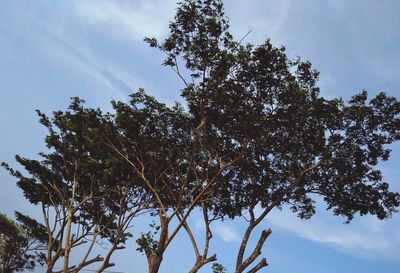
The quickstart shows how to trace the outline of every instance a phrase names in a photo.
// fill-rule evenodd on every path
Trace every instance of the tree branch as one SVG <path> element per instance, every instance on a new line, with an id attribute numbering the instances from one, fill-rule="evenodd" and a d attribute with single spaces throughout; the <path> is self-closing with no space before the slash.
<path id="1" fill-rule="evenodd" d="M 255 273 L 264 267 L 268 266 L 267 260 L 264 257 L 259 263 L 247 272 L 248 273 Z"/>

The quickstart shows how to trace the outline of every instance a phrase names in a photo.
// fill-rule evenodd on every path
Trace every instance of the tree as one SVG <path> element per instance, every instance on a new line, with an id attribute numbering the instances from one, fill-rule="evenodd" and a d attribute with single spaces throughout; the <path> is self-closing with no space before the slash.
<path id="1" fill-rule="evenodd" d="M 29 175 L 25 175 L 11 168 L 6 163 L 2 164 L 10 173 L 18 179 L 17 185 L 22 189 L 25 196 L 32 204 L 41 206 L 47 245 L 46 262 L 47 272 L 78 272 L 89 265 L 100 264 L 95 272 L 101 272 L 115 264 L 110 261 L 111 256 L 115 250 L 122 249 L 125 242 L 131 235 L 128 231 L 132 220 L 140 212 L 147 209 L 146 193 L 135 185 L 135 177 L 125 172 L 126 165 L 116 160 L 110 149 L 106 149 L 103 130 L 107 130 L 107 115 L 103 116 L 99 109 L 87 109 L 83 107 L 83 101 L 73 97 L 68 111 L 54 112 L 52 119 L 38 111 L 41 123 L 50 131 L 45 140 L 49 153 L 40 153 L 42 160 L 33 160 L 17 156 L 17 160 L 25 169 Z M 109 241 L 107 253 L 105 257 L 99 255 L 91 256 L 95 245 L 103 240 Z M 79 247 L 84 254 L 76 264 L 71 265 L 70 256 L 72 250 Z M 55 270 L 56 264 L 62 262 L 63 266 L 61 270 Z"/>
<path id="2" fill-rule="evenodd" d="M 19 213 L 16 213 L 17 223 L 9 219 L 4 215 L 0 213 L 0 272 L 5 273 L 20 272 L 26 270 L 33 270 L 37 264 L 43 265 L 44 261 L 44 253 L 46 242 L 46 235 L 44 227 L 30 218 Z"/>
<path id="3" fill-rule="evenodd" d="M 201 255 L 192 232 L 186 221 L 194 208 L 204 203 L 203 199 L 207 191 L 211 189 L 220 173 L 237 159 L 228 162 L 223 166 L 208 168 L 209 181 L 200 178 L 192 169 L 200 168 L 199 163 L 209 159 L 205 149 L 199 149 L 199 133 L 202 125 L 197 125 L 193 120 L 192 116 L 184 111 L 183 107 L 178 104 L 171 108 L 140 91 L 132 95 L 130 103 L 114 102 L 115 115 L 113 119 L 116 134 L 107 138 L 109 146 L 119 155 L 122 160 L 129 163 L 131 172 L 136 175 L 151 196 L 156 211 L 152 216 L 157 216 L 156 223 L 152 227 L 157 231 L 144 233 L 137 241 L 139 251 L 144 252 L 148 261 L 149 272 L 157 273 L 161 264 L 164 253 L 181 228 L 187 232 L 194 248 L 196 255 L 196 262 L 191 272 L 195 272 L 202 266 L 216 260 L 216 255 L 208 256 L 208 246 L 211 235 L 208 227 L 215 218 L 209 219 L 205 209 L 204 220 L 207 228 L 204 248 Z M 171 220 L 177 220 L 176 226 Z M 207 184 L 202 188 L 203 181 Z"/>
<path id="4" fill-rule="evenodd" d="M 246 259 L 245 252 L 250 235 L 272 209 L 288 205 L 301 218 L 308 219 L 314 214 L 315 196 L 321 195 L 335 215 L 344 215 L 349 222 L 356 214 L 372 214 L 383 220 L 388 217 L 399 207 L 399 193 L 391 192 L 376 165 L 381 160 L 388 160 L 390 155 L 388 145 L 400 139 L 400 103 L 394 98 L 382 93 L 369 100 L 366 91 L 356 94 L 346 104 L 341 98 L 327 99 L 321 96 L 317 86 L 318 72 L 312 68 L 311 63 L 300 59 L 288 60 L 284 47 L 275 48 L 268 39 L 263 44 L 256 46 L 235 41 L 228 31 L 230 25 L 224 16 L 222 0 L 188 0 L 180 3 L 174 20 L 170 24 L 170 34 L 161 44 L 154 38 L 145 38 L 150 46 L 157 48 L 166 54 L 164 65 L 172 68 L 183 82 L 182 96 L 187 101 L 189 112 L 195 124 L 201 124 L 198 142 L 214 155 L 218 155 L 217 162 L 232 162 L 239 151 L 242 157 L 221 172 L 206 203 L 206 208 L 216 216 L 233 218 L 247 215 L 249 223 L 238 252 L 235 272 L 256 272 L 267 265 L 266 259 L 262 259 L 249 269 L 259 256 L 263 245 L 272 230 L 263 230 L 257 244 Z M 205 171 L 212 166 L 206 164 Z"/>

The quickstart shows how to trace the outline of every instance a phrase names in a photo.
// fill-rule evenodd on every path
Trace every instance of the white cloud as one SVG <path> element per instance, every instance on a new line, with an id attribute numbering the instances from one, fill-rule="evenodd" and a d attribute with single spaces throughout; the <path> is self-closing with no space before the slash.
<path id="1" fill-rule="evenodd" d="M 40 37 L 35 37 L 39 47 L 42 52 L 42 56 L 44 56 L 53 62 L 69 68 L 73 70 L 81 71 L 85 76 L 87 80 L 91 79 L 96 82 L 104 86 L 109 90 L 112 97 L 120 99 L 125 98 L 126 94 L 120 88 L 116 87 L 111 78 L 113 72 L 107 69 L 95 58 L 90 57 L 90 55 L 86 53 L 86 49 L 80 46 L 79 42 L 71 43 L 64 37 L 56 37 L 54 33 L 49 33 Z"/>
<path id="2" fill-rule="evenodd" d="M 387 221 L 380 221 L 372 216 L 359 217 L 348 225 L 343 224 L 344 219 L 330 215 L 329 212 L 320 210 L 311 220 L 299 220 L 296 215 L 287 210 L 280 211 L 276 210 L 270 215 L 266 221 L 271 225 L 299 237 L 305 238 L 314 242 L 324 244 L 346 253 L 367 258 L 387 258 L 399 260 L 400 254 L 400 238 L 398 238 L 399 229 L 393 228 L 400 225 L 400 218 L 397 216 Z"/>
<path id="3" fill-rule="evenodd" d="M 211 229 L 214 235 L 218 236 L 221 239 L 226 242 L 240 242 L 241 238 L 239 234 L 234 225 L 229 223 L 225 221 L 226 222 L 217 222 L 212 224 Z M 205 228 L 205 225 L 201 215 L 197 215 L 196 211 L 192 216 L 194 216 L 194 223 L 193 223 L 196 230 L 202 234 Z"/>
<path id="4" fill-rule="evenodd" d="M 90 1 L 80 1 L 76 0 L 74 5 L 77 15 L 93 26 L 104 32 L 108 32 L 116 37 L 131 40 L 142 40 L 146 36 L 152 36 L 161 37 L 168 29 L 166 23 L 173 17 L 174 7 L 176 5 L 174 1 L 163 1 L 159 0 L 155 1 L 106 1 L 102 0 Z"/>
<path id="5" fill-rule="evenodd" d="M 213 229 L 214 233 L 218 235 L 223 241 L 228 242 L 238 242 L 240 241 L 240 237 L 235 228 L 231 225 L 224 223 L 218 223 Z"/>
<path id="6" fill-rule="evenodd" d="M 203 230 L 205 227 L 204 220 L 202 219 L 200 215 L 199 216 L 195 218 L 194 225 L 197 230 Z"/>
<path id="7" fill-rule="evenodd" d="M 32 42 L 36 45 L 41 55 L 52 62 L 65 67 L 70 67 L 70 71 L 81 71 L 84 76 L 86 82 L 95 82 L 107 90 L 107 99 L 111 98 L 121 100 L 125 100 L 128 94 L 138 87 L 138 83 L 137 79 L 127 72 L 124 66 L 114 62 L 109 56 L 103 55 L 95 50 L 96 47 L 104 47 L 104 45 L 92 39 L 89 33 L 94 29 L 87 29 L 84 22 L 79 20 L 71 20 L 71 17 L 75 19 L 80 16 L 78 9 L 68 7 L 66 14 L 58 13 L 53 13 L 49 16 L 47 24 L 33 24 L 30 30 Z M 111 13 L 123 21 L 117 12 L 119 7 L 121 13 L 123 8 L 116 5 L 112 9 L 112 2 L 105 2 L 99 1 L 95 3 L 103 4 L 102 9 L 109 9 Z M 86 6 L 94 9 L 99 6 L 94 5 L 90 6 L 91 1 L 75 1 L 73 5 L 82 7 Z M 98 17 L 94 16 L 93 20 Z M 130 12 L 127 9 L 126 13 Z"/>

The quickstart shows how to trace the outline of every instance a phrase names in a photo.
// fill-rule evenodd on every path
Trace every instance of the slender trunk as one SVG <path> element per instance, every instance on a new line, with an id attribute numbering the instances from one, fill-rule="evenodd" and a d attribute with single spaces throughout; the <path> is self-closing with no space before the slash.
<path id="1" fill-rule="evenodd" d="M 51 273 L 53 269 L 54 265 L 54 262 L 52 254 L 54 241 L 53 237 L 53 233 L 50 227 L 48 214 L 46 213 L 46 209 L 44 204 L 42 202 L 42 212 L 45 224 L 47 231 L 48 240 L 47 243 L 46 265 L 47 265 L 46 273 Z M 57 220 L 58 213 L 57 213 L 55 217 Z"/>
<path id="2" fill-rule="evenodd" d="M 163 259 L 163 255 L 167 247 L 168 233 L 169 221 L 168 217 L 166 217 L 160 212 L 159 216 L 160 218 L 160 229 L 161 227 L 160 235 L 158 243 L 158 246 L 155 252 L 151 252 L 151 250 L 147 248 L 146 254 L 148 262 L 148 272 L 151 273 L 158 273 L 161 263 Z"/>
<path id="3" fill-rule="evenodd" d="M 51 264 L 47 264 L 47 268 L 46 273 L 52 273 L 53 271 L 53 263 L 49 263 Z"/>
<path id="4" fill-rule="evenodd" d="M 163 259 L 162 255 L 151 255 L 148 259 L 148 268 L 149 268 L 148 272 L 151 273 L 158 273 L 161 263 Z"/>
<path id="5" fill-rule="evenodd" d="M 71 246 L 71 241 L 70 241 L 72 225 L 72 207 L 68 208 L 68 214 L 67 231 L 65 245 L 64 256 L 63 273 L 68 273 L 69 258 Z"/>
<path id="6" fill-rule="evenodd" d="M 242 239 L 240 247 L 238 252 L 236 264 L 236 270 L 239 270 L 243 262 L 243 258 L 247 245 L 249 238 L 254 228 L 253 224 L 249 224 Z"/>
<path id="7" fill-rule="evenodd" d="M 243 256 L 239 254 L 240 257 L 238 258 L 235 273 L 241 273 L 253 263 L 262 253 L 262 248 L 266 240 L 272 232 L 271 229 L 267 229 L 269 230 L 264 230 L 262 231 L 257 243 L 251 254 L 248 257 L 248 258 L 243 261 Z M 261 261 L 248 271 L 248 273 L 254 273 L 265 267 L 269 265 L 264 257 Z M 254 227 L 249 227 L 242 242 L 241 250 L 246 248 L 247 241 L 250 234 Z M 249 231 L 249 233 L 247 233 L 248 230 Z M 246 236 L 247 238 L 246 240 L 245 238 Z"/>
<path id="8" fill-rule="evenodd" d="M 195 264 L 189 272 L 190 273 L 197 273 L 198 271 L 204 264 Z"/>

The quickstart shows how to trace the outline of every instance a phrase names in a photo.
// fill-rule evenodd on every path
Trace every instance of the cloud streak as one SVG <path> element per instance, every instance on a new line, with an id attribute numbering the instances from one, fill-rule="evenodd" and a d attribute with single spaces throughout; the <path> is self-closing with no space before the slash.
<path id="1" fill-rule="evenodd" d="M 271 214 L 267 221 L 271 225 L 287 232 L 292 235 L 310 240 L 317 243 L 327 245 L 348 254 L 370 259 L 385 258 L 399 260 L 400 254 L 400 239 L 396 239 L 400 230 L 392 227 L 400 225 L 399 216 L 387 221 L 380 221 L 372 216 L 357 217 L 350 225 L 341 224 L 344 219 L 330 215 L 327 211 L 319 210 L 312 219 L 304 221 L 299 219 L 292 213 L 288 210 L 278 211 L 271 212 Z"/>
<path id="2" fill-rule="evenodd" d="M 223 223 L 218 223 L 213 229 L 214 231 L 223 241 L 228 242 L 238 242 L 240 241 L 240 237 L 235 228 L 231 225 Z"/>
<path id="3" fill-rule="evenodd" d="M 94 1 L 81 1 L 75 0 L 74 7 L 77 15 L 89 24 L 118 38 L 136 41 L 141 41 L 146 36 L 152 36 L 161 37 L 168 30 L 165 23 L 173 17 L 173 7 L 176 4 L 172 1 L 117 1 L 106 1 L 102 0 Z M 157 15 L 155 17 L 155 10 Z"/>
<path id="4" fill-rule="evenodd" d="M 226 222 L 218 222 L 214 224 L 213 224 L 211 228 L 214 234 L 218 236 L 221 240 L 228 243 L 233 242 L 240 242 L 241 238 L 236 228 L 238 226 L 230 224 Z M 195 220 L 193 224 L 197 231 L 200 231 L 201 234 L 204 229 L 205 229 L 205 225 L 203 220 L 201 220 L 201 215 L 197 215 L 195 212 L 193 215 Z"/>

